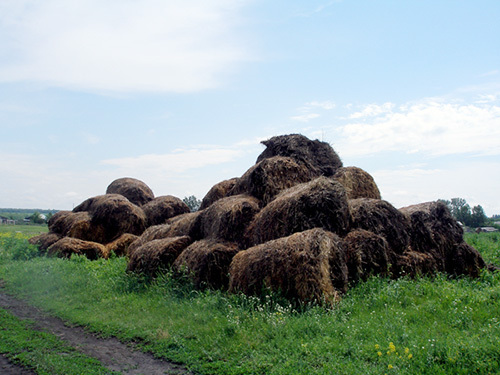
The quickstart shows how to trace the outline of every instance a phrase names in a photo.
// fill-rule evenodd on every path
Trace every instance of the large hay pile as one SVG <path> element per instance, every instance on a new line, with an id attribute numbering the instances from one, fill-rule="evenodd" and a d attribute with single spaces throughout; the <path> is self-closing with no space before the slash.
<path id="1" fill-rule="evenodd" d="M 413 276 L 438 272 L 476 277 L 485 264 L 479 253 L 463 241 L 463 231 L 446 207 L 440 202 L 423 203 L 398 210 L 382 198 L 379 189 L 370 175 L 358 167 L 343 167 L 340 158 L 328 144 L 296 134 L 275 137 L 263 142 L 266 147 L 257 160 L 242 176 L 223 181 L 213 186 L 204 198 L 199 212 L 190 212 L 180 199 L 170 196 L 155 197 L 149 187 L 141 181 L 129 178 L 118 179 L 108 186 L 107 194 L 87 199 L 71 211 L 57 212 L 49 222 L 49 234 L 35 237 L 30 241 L 48 250 L 48 254 L 68 257 L 72 254 L 83 254 L 92 259 L 108 256 L 111 252 L 129 257 L 127 271 L 154 276 L 165 269 L 174 268 L 173 278 L 186 272 L 197 288 L 209 287 L 227 289 L 233 293 L 260 294 L 268 289 L 278 291 L 291 300 L 301 302 L 330 303 L 338 299 L 350 284 L 365 280 L 372 275 L 399 277 L 403 275 Z"/>

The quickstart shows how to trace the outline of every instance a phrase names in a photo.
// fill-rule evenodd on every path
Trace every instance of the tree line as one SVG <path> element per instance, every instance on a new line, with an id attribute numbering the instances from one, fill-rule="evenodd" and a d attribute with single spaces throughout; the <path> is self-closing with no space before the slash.
<path id="1" fill-rule="evenodd" d="M 443 202 L 447 206 L 454 218 L 462 223 L 466 226 L 475 227 L 480 227 L 485 225 L 488 223 L 488 219 L 481 205 L 477 205 L 472 207 L 472 209 L 465 199 L 461 198 L 453 198 L 450 200 L 446 200 L 440 199 L 439 201 Z"/>

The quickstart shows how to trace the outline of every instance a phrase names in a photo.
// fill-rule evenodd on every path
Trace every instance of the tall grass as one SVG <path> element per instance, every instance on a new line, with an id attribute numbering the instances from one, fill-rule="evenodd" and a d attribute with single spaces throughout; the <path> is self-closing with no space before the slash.
<path id="1" fill-rule="evenodd" d="M 114 335 L 125 341 L 135 341 L 144 349 L 166 358 L 187 364 L 191 369 L 204 374 L 377 374 L 389 373 L 408 374 L 483 374 L 500 372 L 500 273 L 484 272 L 479 279 L 451 278 L 444 275 L 428 278 L 390 280 L 376 277 L 355 286 L 331 309 L 314 306 L 292 306 L 275 294 L 260 298 L 231 295 L 217 291 L 195 291 L 187 280 L 176 280 L 167 273 L 154 280 L 141 279 L 126 273 L 126 258 L 92 261 L 79 256 L 68 260 L 39 257 L 27 261 L 4 258 L 0 263 L 0 274 L 9 289 L 31 300 L 34 304 L 66 319 L 106 335 Z M 495 262 L 500 252 L 498 238 L 483 234 L 466 238 L 484 254 L 488 262 Z"/>

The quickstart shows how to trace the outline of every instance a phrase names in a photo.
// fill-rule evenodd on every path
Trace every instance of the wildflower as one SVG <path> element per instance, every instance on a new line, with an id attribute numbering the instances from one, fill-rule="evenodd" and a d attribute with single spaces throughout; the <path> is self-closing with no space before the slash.
<path id="1" fill-rule="evenodd" d="M 378 344 L 375 344 L 375 348 L 377 351 L 380 347 Z"/>
<path id="2" fill-rule="evenodd" d="M 412 354 L 408 354 L 408 359 L 410 359 L 414 356 Z"/>
<path id="3" fill-rule="evenodd" d="M 407 346 L 404 350 L 404 353 L 407 354 L 409 353 L 409 349 Z"/>
<path id="4" fill-rule="evenodd" d="M 388 366 L 388 369 L 392 369 L 393 367 L 390 363 Z"/>
<path id="5" fill-rule="evenodd" d="M 389 349 L 391 352 L 395 352 L 396 350 L 396 348 L 394 344 L 392 343 L 394 342 L 390 342 L 389 345 Z"/>
<path id="6" fill-rule="evenodd" d="M 378 356 L 382 356 L 382 352 L 378 351 L 377 354 Z"/>

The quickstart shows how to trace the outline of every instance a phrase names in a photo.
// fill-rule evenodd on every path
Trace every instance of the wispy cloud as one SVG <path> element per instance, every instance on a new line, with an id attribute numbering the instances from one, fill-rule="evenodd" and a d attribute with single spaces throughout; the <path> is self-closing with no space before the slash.
<path id="1" fill-rule="evenodd" d="M 299 115 L 290 117 L 291 120 L 296 121 L 303 122 L 307 122 L 313 119 L 320 117 L 320 115 L 316 113 L 309 113 L 307 114 Z"/>
<path id="2" fill-rule="evenodd" d="M 362 111 L 351 114 L 350 119 L 370 119 L 362 122 L 349 122 L 336 128 L 338 145 L 344 155 L 362 155 L 375 154 L 381 151 L 421 152 L 432 156 L 470 153 L 481 155 L 500 155 L 500 104 L 491 97 L 483 103 L 465 103 L 432 99 L 426 99 L 416 103 L 403 104 L 397 107 L 389 103 L 380 106 L 372 105 L 365 107 Z"/>
<path id="3" fill-rule="evenodd" d="M 238 14 L 247 1 L 213 0 L 196 0 L 185 2 L 150 0 L 138 2 L 83 0 L 66 1 L 60 0 L 48 0 L 41 2 L 30 0 L 0 2 L 0 43 L 2 47 L 0 54 L 0 82 L 15 81 L 34 81 L 60 86 L 87 90 L 115 92 L 146 91 L 188 92 L 217 87 L 226 73 L 235 69 L 235 64 L 250 58 L 248 48 L 235 30 L 235 26 L 240 19 Z"/>

